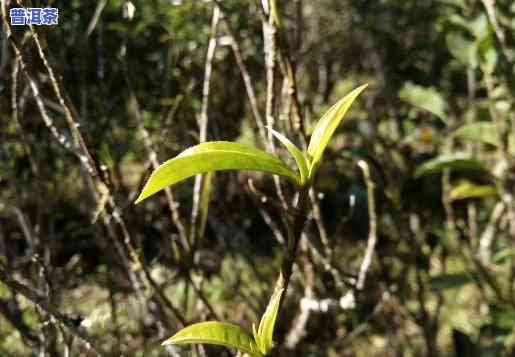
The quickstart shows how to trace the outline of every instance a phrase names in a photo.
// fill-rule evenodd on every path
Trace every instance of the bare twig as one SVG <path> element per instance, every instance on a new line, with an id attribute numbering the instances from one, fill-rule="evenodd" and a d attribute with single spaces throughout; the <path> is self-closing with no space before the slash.
<path id="1" fill-rule="evenodd" d="M 124 74 L 125 72 L 126 81 L 131 92 L 131 101 L 134 105 L 134 112 L 137 122 L 137 126 L 141 136 L 144 145 L 148 155 L 148 158 L 154 171 L 159 167 L 159 163 L 157 153 L 154 148 L 150 134 L 144 125 L 144 122 L 141 113 L 140 107 L 127 71 L 126 65 L 124 65 L 125 69 Z M 187 232 L 179 211 L 179 204 L 175 199 L 174 195 L 171 189 L 168 187 L 164 189 L 168 206 L 170 210 L 172 221 L 178 230 L 181 241 L 185 249 L 189 249 L 190 247 L 189 241 L 187 236 Z"/>
<path id="2" fill-rule="evenodd" d="M 301 266 L 303 267 L 305 284 L 304 289 L 304 295 L 300 305 L 300 310 L 294 321 L 293 325 L 288 334 L 285 341 L 286 348 L 293 349 L 302 339 L 306 333 L 306 327 L 310 317 L 312 310 L 304 307 L 306 306 L 301 303 L 306 299 L 312 299 L 314 294 L 315 278 L 315 274 L 313 264 L 307 257 L 308 249 L 307 240 L 303 240 L 301 243 L 302 256 L 301 254 Z"/>
<path id="3" fill-rule="evenodd" d="M 231 48 L 236 60 L 238 67 L 244 83 L 252 114 L 256 123 L 259 132 L 264 142 L 266 143 L 267 137 L 262 117 L 260 113 L 253 83 L 245 62 L 240 45 L 232 30 L 229 22 L 223 12 L 221 14 L 223 22 L 225 26 L 226 32 L 229 38 Z M 216 0 L 217 5 L 222 9 L 220 2 Z"/>
<path id="4" fill-rule="evenodd" d="M 363 172 L 365 181 L 367 188 L 368 207 L 369 215 L 369 232 L 366 251 L 360 269 L 356 286 L 357 290 L 362 290 L 364 287 L 366 275 L 371 265 L 375 247 L 377 240 L 377 217 L 374 194 L 374 184 L 371 178 L 369 165 L 363 160 L 359 160 L 358 165 Z"/>
<path id="5" fill-rule="evenodd" d="M 479 241 L 479 245 L 477 255 L 480 261 L 485 264 L 489 262 L 491 253 L 490 251 L 495 235 L 499 221 L 505 210 L 505 206 L 503 202 L 498 202 L 495 206 L 491 214 L 489 221 L 482 234 Z"/>
<path id="6" fill-rule="evenodd" d="M 218 25 L 220 18 L 220 10 L 217 4 L 214 4 L 211 25 L 211 32 L 206 57 L 204 79 L 202 93 L 202 100 L 201 111 L 199 121 L 199 140 L 201 143 L 207 141 L 208 113 L 210 94 L 213 61 L 217 44 Z M 190 229 L 190 242 L 194 243 L 196 238 L 197 232 L 196 226 L 200 209 L 201 194 L 203 183 L 203 175 L 196 175 L 193 194 L 193 205 L 191 214 Z"/>
<path id="7" fill-rule="evenodd" d="M 53 90 L 64 112 L 67 123 L 72 134 L 73 145 L 66 147 L 78 156 L 84 173 L 83 177 L 88 188 L 97 205 L 105 205 L 110 210 L 110 215 L 101 215 L 104 225 L 127 271 L 130 280 L 136 292 L 141 305 L 151 308 L 152 304 L 146 304 L 144 289 L 152 286 L 151 276 L 146 265 L 139 257 L 132 243 L 130 235 L 119 208 L 115 202 L 112 193 L 108 184 L 104 182 L 102 173 L 92 156 L 79 129 L 79 124 L 76 118 L 76 112 L 67 101 L 66 97 L 42 48 L 38 33 L 30 26 L 31 31 L 40 57 L 49 75 Z M 31 77 L 24 63 L 23 56 L 12 34 L 9 37 L 11 44 L 20 60 L 20 64 L 27 77 Z M 35 81 L 31 81 L 34 95 L 40 103 L 39 107 L 41 114 L 45 117 L 45 109 L 39 97 L 39 91 Z M 160 320 L 167 319 L 160 312 L 155 315 Z M 3 22 L 7 24 L 5 11 L 3 11 Z M 139 275 L 139 268 L 143 269 L 144 275 Z M 17 2 L 22 6 L 21 1 Z M 118 231 L 114 224 L 118 226 Z"/>

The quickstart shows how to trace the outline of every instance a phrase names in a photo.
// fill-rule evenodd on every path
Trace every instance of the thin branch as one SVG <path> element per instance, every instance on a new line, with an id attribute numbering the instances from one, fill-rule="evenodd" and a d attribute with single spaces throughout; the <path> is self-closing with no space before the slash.
<path id="1" fill-rule="evenodd" d="M 359 160 L 358 165 L 363 172 L 365 181 L 367 188 L 368 207 L 369 215 L 369 232 L 366 251 L 360 269 L 356 286 L 357 290 L 363 290 L 367 273 L 371 265 L 374 252 L 377 241 L 377 216 L 375 204 L 374 191 L 375 186 L 371 178 L 369 165 L 363 160 Z"/>
<path id="2" fill-rule="evenodd" d="M 70 149 L 80 158 L 81 167 L 87 174 L 83 175 L 86 185 L 98 206 L 104 199 L 110 211 L 110 215 L 102 215 L 103 222 L 114 245 L 127 271 L 130 280 L 136 292 L 141 305 L 146 307 L 144 287 L 151 289 L 152 284 L 149 280 L 151 276 L 146 265 L 142 262 L 133 245 L 129 232 L 111 192 L 108 184 L 104 182 L 102 173 L 92 156 L 79 129 L 80 125 L 76 119 L 76 111 L 67 102 L 65 95 L 43 50 L 38 34 L 31 24 L 30 29 L 40 57 L 49 75 L 53 90 L 64 111 L 66 120 L 73 137 L 73 145 Z M 28 72 L 24 64 L 23 56 L 13 36 L 10 35 L 11 44 L 20 60 L 22 68 L 28 77 Z M 33 80 L 35 98 L 40 95 L 36 85 Z M 40 111 L 44 117 L 45 110 L 44 106 L 40 105 Z M 121 238 L 112 222 L 114 222 L 120 229 Z M 3 22 L 7 24 L 5 8 L 3 14 Z M 156 314 L 157 318 L 161 320 L 166 318 L 161 314 Z M 143 277 L 139 273 L 137 268 L 141 268 L 144 272 Z M 22 6 L 21 1 L 17 2 Z M 124 250 L 124 245 L 128 252 Z"/>
<path id="3" fill-rule="evenodd" d="M 305 281 L 304 291 L 304 295 L 300 305 L 300 310 L 285 340 L 286 347 L 290 349 L 294 349 L 306 334 L 306 327 L 310 317 L 312 310 L 303 305 L 303 301 L 313 299 L 315 282 L 315 273 L 313 264 L 308 258 L 308 248 L 307 241 L 306 239 L 301 242 L 301 248 L 302 252 L 301 259 L 301 263 L 304 273 L 303 281 Z"/>
<path id="4" fill-rule="evenodd" d="M 252 80 L 243 57 L 242 51 L 238 41 L 235 36 L 232 30 L 229 22 L 224 13 L 225 12 L 221 12 L 222 20 L 225 26 L 226 32 L 229 39 L 231 48 L 234 55 L 241 75 L 244 83 L 252 114 L 256 123 L 259 132 L 264 142 L 266 143 L 267 137 L 262 117 L 258 107 L 257 99 Z M 219 7 L 223 9 L 220 5 L 220 1 L 215 0 Z"/>
<path id="5" fill-rule="evenodd" d="M 105 8 L 108 2 L 108 0 L 102 0 L 97 3 L 97 5 L 94 14 L 89 24 L 85 35 L 85 39 L 90 38 L 88 37 L 92 34 L 96 27 L 103 11 Z"/>
<path id="6" fill-rule="evenodd" d="M 206 56 L 204 78 L 202 93 L 202 98 L 201 111 L 199 121 L 199 140 L 201 143 L 207 140 L 208 113 L 213 62 L 217 43 L 218 26 L 220 18 L 220 10 L 217 4 L 214 4 L 211 25 L 211 32 Z M 197 231 L 196 227 L 200 208 L 202 186 L 203 186 L 203 175 L 196 175 L 193 194 L 193 205 L 191 214 L 190 231 L 190 242 L 195 242 Z"/>
<path id="7" fill-rule="evenodd" d="M 131 102 L 133 103 L 134 111 L 133 110 L 137 123 L 137 127 L 141 137 L 151 165 L 154 170 L 159 167 L 159 163 L 157 153 L 154 149 L 154 146 L 152 140 L 148 131 L 145 127 L 139 104 L 129 76 L 126 64 L 124 63 L 124 75 L 130 91 Z M 179 204 L 175 199 L 174 195 L 171 189 L 168 187 L 164 189 L 168 206 L 170 211 L 172 221 L 178 230 L 180 239 L 185 249 L 190 249 L 190 246 L 185 226 L 182 219 L 178 208 Z"/>

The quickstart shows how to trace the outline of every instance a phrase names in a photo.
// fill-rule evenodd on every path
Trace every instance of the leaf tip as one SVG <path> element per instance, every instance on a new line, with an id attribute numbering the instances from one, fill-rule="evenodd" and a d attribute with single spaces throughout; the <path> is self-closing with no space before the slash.
<path id="1" fill-rule="evenodd" d="M 174 344 L 174 343 L 172 338 L 169 338 L 165 340 L 161 343 L 161 346 L 165 346 Z"/>
<path id="2" fill-rule="evenodd" d="M 136 200 L 134 202 L 135 206 L 136 205 L 143 201 L 144 199 L 144 197 L 140 194 Z"/>
<path id="3" fill-rule="evenodd" d="M 136 205 L 140 203 L 144 200 L 150 196 L 147 192 L 146 192 L 145 187 L 140 193 L 137 198 L 134 202 L 135 206 Z"/>

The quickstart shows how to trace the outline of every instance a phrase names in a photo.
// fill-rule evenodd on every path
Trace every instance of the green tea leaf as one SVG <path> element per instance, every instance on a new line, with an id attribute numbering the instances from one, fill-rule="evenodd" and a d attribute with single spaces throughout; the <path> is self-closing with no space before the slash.
<path id="1" fill-rule="evenodd" d="M 261 346 L 260 337 L 257 330 L 256 325 L 254 322 L 252 325 L 252 329 L 254 340 L 255 340 L 257 344 L 259 349 L 261 350 Z"/>
<path id="2" fill-rule="evenodd" d="M 261 150 L 241 144 L 230 142 L 218 141 L 216 142 L 208 142 L 197 145 L 186 150 L 174 158 L 165 162 L 154 171 L 147 182 L 136 202 L 136 204 L 168 186 L 170 186 L 196 175 L 214 171 L 231 170 L 245 170 L 265 172 L 282 176 L 288 178 L 298 184 L 300 183 L 298 175 L 288 167 L 278 158 Z"/>
<path id="3" fill-rule="evenodd" d="M 465 124 L 460 127 L 453 132 L 453 136 L 478 142 L 489 144 L 497 147 L 499 144 L 499 139 L 498 130 L 493 122 L 477 122 Z"/>
<path id="4" fill-rule="evenodd" d="M 432 290 L 437 291 L 460 288 L 467 284 L 474 282 L 472 278 L 469 274 L 463 273 L 458 273 L 454 274 L 446 274 L 430 278 L 430 285 Z"/>
<path id="5" fill-rule="evenodd" d="M 492 263 L 497 264 L 503 263 L 506 260 L 510 258 L 515 257 L 515 248 L 507 248 L 501 250 L 493 255 L 491 259 Z"/>
<path id="6" fill-rule="evenodd" d="M 233 348 L 246 353 L 254 357 L 263 357 L 254 340 L 244 329 L 239 326 L 232 324 L 213 321 L 208 321 L 191 325 L 181 330 L 173 336 L 163 342 L 162 345 L 166 345 L 171 344 L 176 345 L 199 344 L 209 344 Z"/>
<path id="7" fill-rule="evenodd" d="M 266 355 L 270 352 L 273 347 L 273 334 L 283 292 L 284 292 L 284 281 L 281 274 L 278 281 L 273 294 L 266 309 L 266 310 L 261 319 L 257 333 L 258 339 L 256 339 L 261 352 Z"/>
<path id="8" fill-rule="evenodd" d="M 495 46 L 495 41 L 493 35 L 489 35 L 484 37 L 478 44 L 478 50 L 481 68 L 486 74 L 493 74 L 497 65 L 498 61 L 498 53 Z"/>
<path id="9" fill-rule="evenodd" d="M 491 308 L 492 323 L 497 327 L 503 329 L 512 330 L 513 326 L 515 326 L 515 310 L 508 308 Z"/>
<path id="10" fill-rule="evenodd" d="M 494 186 L 486 185 L 477 185 L 470 182 L 464 181 L 457 186 L 452 189 L 450 193 L 450 197 L 453 201 L 465 199 L 476 198 L 483 198 L 493 196 L 497 194 L 497 190 Z"/>
<path id="11" fill-rule="evenodd" d="M 404 86 L 399 93 L 399 97 L 403 100 L 414 106 L 428 111 L 435 115 L 445 122 L 447 121 L 447 114 L 446 114 L 448 105 L 444 99 L 434 88 L 430 87 L 428 88 L 413 84 L 409 82 L 404 85 Z"/>
<path id="12" fill-rule="evenodd" d="M 447 168 L 458 171 L 466 171 L 470 170 L 483 171 L 487 172 L 487 170 L 483 163 L 465 154 L 458 153 L 456 154 L 446 154 L 439 156 L 434 159 L 430 160 L 419 166 L 415 172 L 415 176 L 416 178 L 440 172 Z"/>
<path id="13" fill-rule="evenodd" d="M 309 173 L 308 168 L 308 162 L 301 151 L 286 137 L 272 128 L 267 126 L 266 128 L 271 131 L 271 132 L 287 149 L 296 161 L 299 171 L 300 176 L 301 186 L 306 182 Z"/>
<path id="14" fill-rule="evenodd" d="M 478 47 L 476 41 L 468 39 L 464 36 L 458 33 L 451 33 L 446 36 L 447 46 L 452 55 L 459 61 L 464 65 L 473 69 L 477 67 L 478 63 Z"/>
<path id="15" fill-rule="evenodd" d="M 308 148 L 308 153 L 311 157 L 312 160 L 309 171 L 309 178 L 313 178 L 322 158 L 324 151 L 337 128 L 345 116 L 345 115 L 354 101 L 367 86 L 367 83 L 355 89 L 330 108 L 319 120 L 316 125 L 312 134 Z"/>

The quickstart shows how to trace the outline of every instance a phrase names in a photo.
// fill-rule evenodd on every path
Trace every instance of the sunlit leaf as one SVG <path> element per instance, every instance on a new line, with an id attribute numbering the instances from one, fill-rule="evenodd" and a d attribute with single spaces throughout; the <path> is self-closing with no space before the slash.
<path id="1" fill-rule="evenodd" d="M 493 255 L 491 259 L 492 263 L 499 264 L 504 262 L 504 261 L 512 258 L 515 257 L 515 248 L 507 248 L 501 250 Z"/>
<path id="2" fill-rule="evenodd" d="M 301 185 L 303 185 L 306 181 L 309 173 L 308 168 L 309 163 L 304 156 L 302 152 L 298 149 L 296 145 L 292 143 L 289 139 L 280 133 L 269 127 L 266 128 L 271 131 L 271 132 L 287 149 L 296 161 L 299 170 Z"/>
<path id="3" fill-rule="evenodd" d="M 499 138 L 498 131 L 494 123 L 490 122 L 476 122 L 472 123 L 465 124 L 453 132 L 453 135 L 457 137 L 474 141 L 479 142 L 486 143 L 495 146 L 499 146 Z"/>
<path id="4" fill-rule="evenodd" d="M 483 198 L 493 196 L 497 194 L 497 190 L 494 186 L 486 185 L 477 185 L 470 182 L 464 181 L 457 186 L 452 189 L 450 193 L 450 197 L 453 201 L 465 199 L 478 198 Z"/>
<path id="5" fill-rule="evenodd" d="M 257 333 L 258 337 L 257 342 L 261 352 L 266 355 L 270 352 L 273 347 L 273 334 L 283 292 L 284 292 L 284 281 L 282 275 L 281 275 L 275 288 L 275 290 L 270 300 L 265 312 L 262 317 L 259 326 Z"/>
<path id="6" fill-rule="evenodd" d="M 492 37 L 489 37 L 479 43 L 479 55 L 480 59 L 481 67 L 484 72 L 488 74 L 493 74 L 496 68 L 498 61 L 498 53 L 496 49 L 493 44 L 494 44 Z"/>
<path id="7" fill-rule="evenodd" d="M 487 170 L 483 163 L 465 154 L 459 153 L 455 154 L 444 154 L 426 162 L 417 168 L 415 172 L 415 177 L 419 177 L 427 175 L 441 172 L 445 169 L 451 169 L 457 171 L 487 171 Z"/>
<path id="8" fill-rule="evenodd" d="M 447 121 L 447 114 L 446 114 L 448 105 L 444 99 L 434 88 L 428 87 L 428 88 L 413 84 L 409 82 L 404 85 L 404 86 L 399 93 L 399 97 L 403 100 L 414 106 L 428 111 L 435 115 L 445 122 Z"/>
<path id="9" fill-rule="evenodd" d="M 469 274 L 463 273 L 457 273 L 455 274 L 446 274 L 434 277 L 431 278 L 429 284 L 432 290 L 437 291 L 460 288 L 467 284 L 474 282 L 472 278 Z"/>
<path id="10" fill-rule="evenodd" d="M 481 40 L 488 36 L 490 32 L 489 20 L 488 19 L 485 13 L 481 13 L 473 20 L 468 22 L 469 24 L 469 29 L 476 39 Z"/>
<path id="11" fill-rule="evenodd" d="M 449 33 L 446 37 L 447 46 L 452 55 L 459 61 L 464 65 L 472 68 L 476 68 L 478 63 L 478 47 L 476 41 L 467 38 L 459 33 Z"/>
<path id="12" fill-rule="evenodd" d="M 260 337 L 257 330 L 256 325 L 254 322 L 252 325 L 252 329 L 254 340 L 256 341 L 257 345 L 261 352 L 261 347 Z"/>
<path id="13" fill-rule="evenodd" d="M 308 148 L 308 153 L 311 157 L 311 163 L 309 171 L 309 177 L 312 178 L 316 171 L 316 169 L 319 165 L 323 155 L 324 151 L 340 123 L 344 119 L 345 115 L 354 101 L 367 86 L 366 84 L 355 89 L 330 108 L 319 120 L 316 125 L 312 134 Z"/>
<path id="14" fill-rule="evenodd" d="M 136 204 L 168 186 L 170 186 L 196 175 L 214 171 L 231 170 L 244 170 L 265 172 L 282 176 L 288 178 L 294 182 L 299 184 L 299 176 L 287 166 L 278 158 L 261 150 L 241 144 L 231 142 L 219 141 L 217 142 L 208 142 L 197 145 L 186 150 L 174 158 L 165 162 L 154 171 L 147 182 L 136 202 Z"/>
<path id="15" fill-rule="evenodd" d="M 181 330 L 173 336 L 163 342 L 162 345 L 167 345 L 172 344 L 176 345 L 199 344 L 206 344 L 222 346 L 235 349 L 247 353 L 253 357 L 261 357 L 263 356 L 259 350 L 252 336 L 239 326 L 232 324 L 213 321 L 208 322 L 204 322 L 191 325 Z"/>

